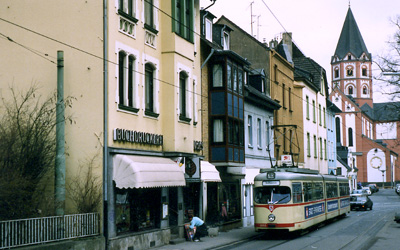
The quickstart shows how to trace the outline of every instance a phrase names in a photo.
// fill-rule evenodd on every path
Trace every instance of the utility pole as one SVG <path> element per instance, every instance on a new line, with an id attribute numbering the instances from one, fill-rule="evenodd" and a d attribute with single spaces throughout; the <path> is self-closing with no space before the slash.
<path id="1" fill-rule="evenodd" d="M 55 171 L 55 211 L 57 216 L 64 215 L 65 201 L 65 142 L 64 103 L 64 56 L 63 51 L 57 51 L 57 92 L 56 115 L 56 148 Z"/>
<path id="2" fill-rule="evenodd" d="M 252 6 L 254 3 L 254 2 L 253 0 L 250 4 L 251 14 L 251 36 L 253 36 L 253 17 L 252 10 Z"/>

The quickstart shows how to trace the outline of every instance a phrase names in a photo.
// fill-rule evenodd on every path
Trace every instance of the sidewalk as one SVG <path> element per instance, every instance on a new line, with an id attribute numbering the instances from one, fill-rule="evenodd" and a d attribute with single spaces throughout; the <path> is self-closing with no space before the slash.
<path id="1" fill-rule="evenodd" d="M 258 233 L 254 231 L 254 226 L 250 226 L 231 230 L 227 232 L 219 232 L 218 236 L 212 237 L 203 237 L 200 242 L 191 242 L 184 239 L 175 240 L 173 244 L 166 245 L 161 247 L 153 248 L 159 250 L 163 249 L 167 250 L 194 250 L 215 249 L 224 246 L 228 246 L 233 243 L 237 243 L 242 241 L 244 242 L 258 236 L 263 233 Z"/>

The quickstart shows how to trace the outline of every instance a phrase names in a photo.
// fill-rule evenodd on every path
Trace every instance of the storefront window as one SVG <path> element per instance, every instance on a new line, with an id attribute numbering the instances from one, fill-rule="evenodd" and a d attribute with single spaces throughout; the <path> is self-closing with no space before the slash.
<path id="1" fill-rule="evenodd" d="M 115 210 L 117 233 L 132 232 L 136 232 L 148 230 L 160 227 L 161 203 L 161 189 L 159 188 L 124 189 L 120 189 L 116 188 L 115 203 Z"/>
<path id="2" fill-rule="evenodd" d="M 220 221 L 223 222 L 239 219 L 241 218 L 241 204 L 240 189 L 239 184 L 235 183 L 219 183 L 219 205 L 220 217 Z"/>

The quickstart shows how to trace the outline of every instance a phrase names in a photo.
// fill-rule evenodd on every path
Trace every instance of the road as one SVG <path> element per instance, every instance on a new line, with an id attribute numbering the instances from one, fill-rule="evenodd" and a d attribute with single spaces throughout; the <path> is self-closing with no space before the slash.
<path id="1" fill-rule="evenodd" d="M 279 250 L 296 249 L 313 250 L 318 249 L 331 250 L 341 249 L 346 250 L 363 249 L 379 249 L 375 244 L 380 240 L 382 240 L 383 230 L 399 230 L 398 234 L 400 238 L 400 228 L 389 228 L 385 225 L 393 224 L 394 213 L 400 210 L 400 197 L 391 189 L 381 190 L 379 192 L 369 196 L 374 203 L 372 211 L 351 211 L 346 217 L 324 225 L 298 236 L 288 235 L 265 235 L 264 237 L 234 246 L 229 246 L 229 248 L 218 248 L 221 249 L 244 249 L 261 250 L 268 249 Z"/>

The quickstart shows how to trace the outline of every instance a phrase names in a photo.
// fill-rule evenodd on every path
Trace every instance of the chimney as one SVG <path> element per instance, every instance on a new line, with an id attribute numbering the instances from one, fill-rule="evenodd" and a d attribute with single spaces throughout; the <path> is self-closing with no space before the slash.
<path id="1" fill-rule="evenodd" d="M 276 49 L 277 45 L 278 45 L 278 41 L 276 39 L 272 39 L 269 43 L 269 44 L 270 49 Z"/>
<path id="2" fill-rule="evenodd" d="M 282 41 L 284 45 L 285 43 L 288 47 L 289 51 L 291 57 L 293 57 L 292 40 L 292 33 L 290 32 L 284 32 L 282 36 Z"/>

